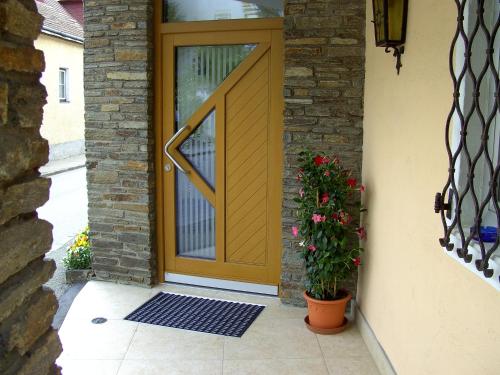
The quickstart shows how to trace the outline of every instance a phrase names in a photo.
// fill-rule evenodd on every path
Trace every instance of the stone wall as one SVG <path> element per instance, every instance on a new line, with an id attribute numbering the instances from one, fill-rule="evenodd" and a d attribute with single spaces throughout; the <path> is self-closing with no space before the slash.
<path id="1" fill-rule="evenodd" d="M 36 209 L 48 200 L 50 180 L 41 177 L 37 169 L 48 161 L 48 143 L 39 135 L 46 95 L 45 89 L 39 82 L 44 66 L 43 54 L 32 46 L 40 32 L 42 19 L 37 13 L 34 0 L 8 0 L 0 2 L 0 297 L 0 373 L 4 375 L 15 374 L 58 374 L 58 368 L 53 364 L 62 350 L 56 331 L 51 328 L 52 319 L 57 309 L 57 300 L 52 291 L 41 286 L 53 275 L 56 266 L 52 260 L 44 260 L 44 253 L 50 249 L 52 241 L 52 225 L 37 218 Z"/>
<path id="2" fill-rule="evenodd" d="M 285 11 L 285 79 L 284 84 L 285 106 L 284 129 L 284 195 L 282 211 L 283 250 L 281 286 L 281 298 L 286 303 L 303 304 L 302 292 L 304 271 L 298 245 L 291 235 L 291 226 L 296 223 L 294 197 L 298 192 L 299 187 L 295 178 L 297 173 L 297 154 L 305 147 L 328 152 L 338 155 L 343 165 L 353 170 L 355 177 L 359 178 L 361 170 L 364 68 L 365 18 L 365 0 L 287 0 Z M 351 290 L 355 289 L 355 279 L 351 283 Z"/>
<path id="3" fill-rule="evenodd" d="M 152 97 L 152 43 L 153 33 L 152 0 L 87 0 L 85 4 L 84 82 L 85 98 L 85 131 L 88 174 L 89 218 L 92 246 L 94 253 L 94 269 L 99 279 L 149 285 L 155 281 L 156 259 L 154 232 L 155 219 L 154 196 L 154 135 L 152 117 L 153 110 Z"/>
<path id="4" fill-rule="evenodd" d="M 90 0 L 85 3 L 85 54 L 86 140 L 89 192 L 89 221 L 94 252 L 94 267 L 98 278 L 150 285 L 155 280 L 156 258 L 154 231 L 155 224 L 153 151 L 154 135 L 152 117 L 152 0 Z M 285 116 L 284 151 L 285 155 L 283 217 L 283 250 L 281 292 L 284 301 L 295 303 L 302 300 L 300 294 L 303 289 L 303 268 L 296 244 L 291 237 L 290 229 L 295 221 L 293 197 L 299 189 L 295 180 L 297 154 L 305 146 L 334 153 L 359 177 L 361 168 L 364 65 L 364 33 L 365 5 L 363 0 L 287 0 L 285 14 Z"/>

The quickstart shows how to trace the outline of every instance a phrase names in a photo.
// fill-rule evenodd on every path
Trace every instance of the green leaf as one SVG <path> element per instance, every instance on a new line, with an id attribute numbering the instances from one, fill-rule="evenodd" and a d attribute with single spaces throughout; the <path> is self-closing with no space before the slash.
<path id="1" fill-rule="evenodd" d="M 305 240 L 307 244 L 314 244 L 318 249 L 314 252 L 304 249 L 300 253 L 305 262 L 306 276 L 306 289 L 310 295 L 316 298 L 333 298 L 333 279 L 340 286 L 355 268 L 351 260 L 362 252 L 362 248 L 349 246 L 348 238 L 352 235 L 353 225 L 342 225 L 331 219 L 333 213 L 337 213 L 341 211 L 349 212 L 348 207 L 354 210 L 366 210 L 360 204 L 358 194 L 352 194 L 351 189 L 346 184 L 346 180 L 352 173 L 345 169 L 339 164 L 333 162 L 335 156 L 306 149 L 299 152 L 298 167 L 303 170 L 301 184 L 305 195 L 301 198 L 294 196 L 293 200 L 298 206 L 296 211 L 299 222 L 299 233 Z M 316 155 L 328 156 L 331 160 L 327 163 L 316 167 L 314 161 Z M 318 207 L 317 197 L 324 192 L 329 192 L 329 202 Z M 315 213 L 327 216 L 326 222 L 314 224 L 310 217 Z M 330 177 L 323 175 L 326 170 L 330 171 Z M 357 223 L 357 216 L 353 218 Z"/>

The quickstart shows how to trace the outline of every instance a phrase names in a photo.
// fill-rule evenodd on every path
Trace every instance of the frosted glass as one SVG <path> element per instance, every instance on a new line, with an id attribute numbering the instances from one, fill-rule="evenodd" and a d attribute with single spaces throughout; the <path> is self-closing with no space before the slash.
<path id="1" fill-rule="evenodd" d="M 192 184 L 187 176 L 181 172 L 176 172 L 176 204 L 177 256 L 206 259 L 215 259 L 215 210 L 194 185 Z"/>
<path id="2" fill-rule="evenodd" d="M 164 0 L 164 22 L 202 21 L 207 20 L 236 19 L 269 18 L 283 17 L 283 0 Z"/>
<path id="3" fill-rule="evenodd" d="M 210 96 L 215 90 L 224 80 L 254 49 L 256 45 L 222 45 L 218 46 L 200 46 L 176 47 L 176 111 L 177 129 L 180 129 L 191 116 Z"/>
<path id="4" fill-rule="evenodd" d="M 190 163 L 194 168 L 213 189 L 215 188 L 215 111 L 212 111 L 195 130 L 181 145 L 179 149 L 183 155 Z"/>

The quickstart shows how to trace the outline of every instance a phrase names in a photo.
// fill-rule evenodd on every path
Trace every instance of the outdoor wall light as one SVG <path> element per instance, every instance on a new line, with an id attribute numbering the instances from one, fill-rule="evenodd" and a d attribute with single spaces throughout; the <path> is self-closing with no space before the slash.
<path id="1" fill-rule="evenodd" d="M 404 45 L 406 37 L 407 12 L 408 8 L 408 0 L 373 0 L 373 21 L 375 29 L 375 38 L 377 47 L 385 47 L 385 52 L 388 53 L 393 49 L 393 56 L 397 58 L 396 67 L 398 75 L 402 65 L 401 62 L 401 56 L 404 52 Z"/>

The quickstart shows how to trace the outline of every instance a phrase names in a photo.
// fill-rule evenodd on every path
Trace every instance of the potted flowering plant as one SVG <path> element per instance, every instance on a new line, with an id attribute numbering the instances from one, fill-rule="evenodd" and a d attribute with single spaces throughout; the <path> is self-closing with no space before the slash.
<path id="1" fill-rule="evenodd" d="M 341 166 L 337 158 L 330 158 L 323 153 L 315 154 L 310 151 L 302 151 L 298 160 L 300 166 L 297 178 L 301 184 L 298 197 L 294 199 L 298 206 L 297 214 L 300 225 L 292 227 L 292 232 L 295 237 L 301 240 L 302 256 L 305 261 L 306 273 L 306 289 L 304 296 L 308 304 L 308 316 L 305 321 L 311 329 L 340 331 L 347 322 L 344 316 L 346 306 L 352 295 L 342 287 L 344 282 L 356 269 L 361 264 L 360 255 L 363 249 L 357 243 L 353 244 L 349 239 L 356 234 L 363 240 L 366 235 L 365 228 L 355 226 L 351 216 L 347 211 L 347 203 L 354 203 L 355 191 L 364 191 L 364 185 L 358 187 L 356 179 L 351 177 L 351 172 Z"/>
<path id="2" fill-rule="evenodd" d="M 66 255 L 63 260 L 63 262 L 66 268 L 66 282 L 69 284 L 88 281 L 92 274 L 91 266 L 92 264 L 92 252 L 90 247 L 89 234 L 89 227 L 87 226 L 84 230 L 77 235 L 72 244 L 66 251 Z"/>

